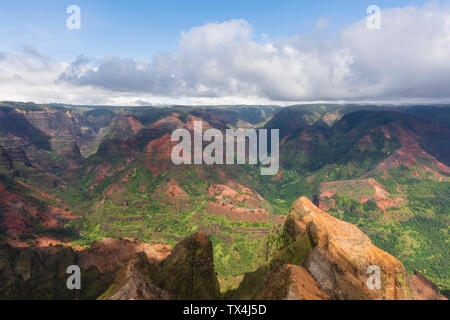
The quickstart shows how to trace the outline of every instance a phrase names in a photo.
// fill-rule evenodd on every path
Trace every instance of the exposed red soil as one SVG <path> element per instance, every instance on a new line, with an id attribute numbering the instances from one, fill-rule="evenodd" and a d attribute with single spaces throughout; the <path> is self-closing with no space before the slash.
<path id="1" fill-rule="evenodd" d="M 96 172 L 96 176 L 94 182 L 94 183 L 90 188 L 92 191 L 96 185 L 97 185 L 107 177 L 111 176 L 113 174 L 112 171 L 112 165 L 109 163 L 102 163 L 102 164 L 98 166 L 95 170 Z"/>
<path id="2" fill-rule="evenodd" d="M 383 186 L 380 184 L 374 179 L 367 179 L 367 181 L 374 189 L 374 194 L 375 200 L 385 200 L 390 194 L 389 192 L 385 190 Z"/>
<path id="3" fill-rule="evenodd" d="M 261 195 L 251 189 L 244 186 L 234 181 L 230 180 L 224 185 L 223 184 L 217 185 L 211 185 L 208 191 L 209 195 L 214 197 L 218 200 L 227 202 L 233 205 L 244 204 L 240 206 L 242 207 L 260 208 L 264 200 Z"/>
<path id="4" fill-rule="evenodd" d="M 184 124 L 179 118 L 179 114 L 175 113 L 172 114 L 158 121 L 151 125 L 151 128 L 155 128 L 156 129 L 164 127 L 168 125 L 175 126 L 176 128 L 180 128 L 184 126 Z"/>
<path id="5" fill-rule="evenodd" d="M 62 209 L 50 206 L 51 205 L 48 206 L 49 210 L 53 211 L 55 214 L 59 214 L 63 215 L 70 216 L 72 215 L 72 211 L 70 211 L 68 206 L 67 205 L 63 203 L 63 201 L 57 198 L 52 195 L 42 191 L 37 188 L 30 185 L 22 181 L 18 180 L 16 182 L 21 185 L 31 190 L 46 199 L 55 201 L 57 203 L 62 206 Z"/>
<path id="6" fill-rule="evenodd" d="M 151 171 L 154 176 L 158 175 L 169 170 L 172 165 L 171 158 L 173 148 L 178 145 L 178 141 L 171 141 L 171 135 L 168 133 L 160 138 L 151 141 L 144 149 L 146 160 L 146 168 Z M 176 129 L 186 129 L 191 133 L 191 137 L 194 137 L 194 121 L 202 122 L 202 130 L 204 131 L 212 128 L 210 124 L 200 118 L 190 115 L 187 123 L 182 122 L 179 118 L 179 114 L 175 113 L 153 124 L 151 128 L 159 130 L 165 130 L 169 129 L 173 131 Z M 194 151 L 193 144 L 191 140 L 191 155 Z M 198 151 L 203 153 L 203 150 Z"/>
<path id="7" fill-rule="evenodd" d="M 320 198 L 331 198 L 336 194 L 337 190 L 333 190 L 331 191 L 326 191 L 322 192 L 322 195 L 321 193 Z"/>
<path id="8" fill-rule="evenodd" d="M 158 139 L 152 141 L 148 144 L 144 150 L 145 154 L 145 158 L 146 168 L 151 172 L 154 177 L 164 172 L 168 171 L 171 165 L 171 157 L 172 149 L 179 143 L 171 141 L 171 137 L 168 133 L 162 137 Z"/>
<path id="9" fill-rule="evenodd" d="M 189 201 L 189 197 L 187 193 L 173 180 L 172 180 L 167 183 L 161 186 L 156 190 L 155 189 L 154 197 L 159 199 L 167 203 L 174 205 L 178 205 L 183 204 Z"/>
<path id="10" fill-rule="evenodd" d="M 165 135 L 158 139 L 153 140 L 149 143 L 145 149 L 145 150 L 147 157 L 157 157 L 163 159 L 171 159 L 171 155 L 172 147 L 176 146 L 178 142 L 172 142 L 171 139 L 171 135 L 167 133 Z"/>
<path id="11" fill-rule="evenodd" d="M 390 140 L 392 138 L 390 133 L 388 129 L 384 126 L 383 126 L 381 127 L 380 128 L 380 129 L 384 134 L 386 138 L 386 139 Z"/>
<path id="12" fill-rule="evenodd" d="M 37 239 L 38 245 L 40 237 L 34 234 L 34 226 L 39 225 L 48 229 L 61 229 L 69 221 L 80 217 L 72 215 L 72 211 L 68 210 L 66 205 L 62 204 L 61 200 L 55 198 L 45 193 L 41 192 L 36 188 L 23 183 L 19 184 L 28 188 L 47 199 L 57 200 L 61 203 L 63 208 L 60 208 L 48 205 L 45 211 L 36 207 L 21 195 L 5 190 L 4 186 L 0 184 L 0 205 L 2 209 L 0 213 L 3 217 L 3 221 L 2 226 L 6 229 L 6 233 L 12 245 L 21 246 L 29 246 L 26 242 L 18 240 L 17 237 L 23 234 L 29 234 L 33 236 L 32 238 Z M 48 243 L 58 243 L 58 240 L 48 238 L 43 242 Z M 29 239 L 35 242 L 37 240 Z"/>
<path id="13" fill-rule="evenodd" d="M 221 170 L 218 170 L 218 174 L 220 178 L 225 179 L 226 177 L 225 173 Z"/>
<path id="14" fill-rule="evenodd" d="M 422 149 L 419 142 L 419 138 L 416 134 L 397 125 L 392 126 L 391 130 L 399 140 L 402 147 L 378 165 L 375 171 L 381 171 L 387 173 L 388 168 L 395 168 L 401 165 L 410 166 L 420 165 L 420 162 L 424 160 L 430 162 L 440 170 L 446 173 L 450 173 L 450 168 Z M 385 128 L 386 131 L 389 130 Z"/>
<path id="15" fill-rule="evenodd" d="M 133 117 L 129 116 L 126 117 L 126 118 L 134 134 L 135 134 L 141 130 L 143 127 L 144 129 L 144 125 Z"/>
<path id="16" fill-rule="evenodd" d="M 166 192 L 166 195 L 172 197 L 186 197 L 189 195 L 183 190 L 182 190 L 174 180 L 171 180 L 168 184 L 167 186 L 168 188 Z"/>
<path id="17" fill-rule="evenodd" d="M 284 223 L 285 219 L 285 216 L 277 216 L 270 213 L 263 207 L 263 203 L 264 199 L 256 192 L 234 181 L 229 180 L 225 185 L 211 185 L 209 189 L 209 196 L 214 197 L 216 201 L 210 201 L 205 209 L 207 213 L 220 216 L 224 216 L 231 221 L 238 221 L 255 222 L 268 223 L 272 222 L 279 223 Z"/>
<path id="18" fill-rule="evenodd" d="M 288 138 L 292 135 L 290 134 L 288 135 L 281 140 L 280 145 L 281 146 L 283 146 Z"/>
<path id="19" fill-rule="evenodd" d="M 98 166 L 95 170 L 96 176 L 94 182 L 89 188 L 89 190 L 93 190 L 106 178 L 110 177 L 116 173 L 121 171 L 125 169 L 125 166 L 120 166 L 114 169 L 110 163 L 102 163 L 102 164 Z M 127 160 L 128 163 L 128 160 L 131 161 L 131 158 Z"/>
<path id="20" fill-rule="evenodd" d="M 36 240 L 35 244 L 32 245 L 35 247 L 45 247 L 62 245 L 66 245 L 68 244 L 58 240 L 47 237 L 37 237 Z"/>

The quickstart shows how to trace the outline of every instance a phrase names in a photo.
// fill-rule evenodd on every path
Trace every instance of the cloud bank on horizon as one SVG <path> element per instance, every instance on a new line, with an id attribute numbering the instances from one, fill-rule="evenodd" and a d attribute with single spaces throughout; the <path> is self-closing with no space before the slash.
<path id="1" fill-rule="evenodd" d="M 382 10 L 382 26 L 380 30 L 368 30 L 365 18 L 341 30 L 338 39 L 322 40 L 314 35 L 299 34 L 286 38 L 257 41 L 251 26 L 246 20 L 238 19 L 217 23 L 209 23 L 181 33 L 177 49 L 173 52 L 156 54 L 150 61 L 108 56 L 99 59 L 80 55 L 74 62 L 59 62 L 39 52 L 33 46 L 24 46 L 21 52 L 0 52 L 0 100 L 7 100 L 85 104 L 114 104 L 118 105 L 161 104 L 288 104 L 311 101 L 370 101 L 375 102 L 450 101 L 450 4 L 431 3 L 421 7 L 407 7 Z M 327 28 L 328 21 L 323 18 L 316 23 L 315 33 Z"/>

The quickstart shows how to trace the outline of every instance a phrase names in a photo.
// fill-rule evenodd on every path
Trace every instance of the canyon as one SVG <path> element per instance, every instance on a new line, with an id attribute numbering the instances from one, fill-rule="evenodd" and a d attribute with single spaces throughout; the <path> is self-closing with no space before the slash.
<path id="1" fill-rule="evenodd" d="M 11 274 L 3 283 L 4 292 L 22 297 L 34 290 L 45 298 L 54 281 L 63 281 L 63 266 L 58 259 L 77 264 L 92 280 L 89 292 L 73 295 L 60 291 L 51 296 L 85 299 L 138 297 L 139 292 L 147 290 L 147 295 L 139 298 L 161 299 L 191 296 L 193 288 L 182 292 L 173 289 L 183 273 L 192 267 L 184 267 L 185 256 L 174 249 L 187 252 L 196 246 L 207 248 L 201 258 L 217 276 L 208 278 L 214 285 L 205 292 L 197 291 L 198 297 L 219 295 L 227 298 L 378 299 L 417 299 L 442 298 L 438 291 L 449 292 L 448 218 L 450 129 L 444 115 L 450 111 L 447 106 L 414 106 L 394 107 L 366 105 L 310 105 L 285 107 L 252 106 L 200 107 L 176 106 L 139 108 L 44 105 L 2 102 L 0 106 L 0 239 L 4 256 L 18 263 L 1 265 L 2 275 Z M 174 165 L 171 160 L 171 150 L 177 143 L 170 140 L 173 130 L 186 129 L 193 138 L 195 121 L 222 132 L 240 127 L 271 130 L 280 129 L 280 169 L 277 176 L 261 176 L 259 165 Z M 386 291 L 372 293 L 363 285 L 369 262 L 380 266 Z M 39 272 L 48 267 L 58 270 L 54 280 Z M 156 275 L 172 273 L 175 280 L 166 282 Z M 29 268 L 30 263 L 37 265 L 37 271 Z"/>

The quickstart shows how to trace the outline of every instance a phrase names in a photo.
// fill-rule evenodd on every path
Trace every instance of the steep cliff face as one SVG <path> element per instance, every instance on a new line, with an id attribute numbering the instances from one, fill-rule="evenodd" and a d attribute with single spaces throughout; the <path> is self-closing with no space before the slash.
<path id="1" fill-rule="evenodd" d="M 79 117 L 77 117 L 72 113 L 68 111 L 65 113 L 58 111 L 43 110 L 45 111 L 33 111 L 23 112 L 25 119 L 36 128 L 44 132 L 51 137 L 56 137 L 61 140 L 68 139 L 75 137 L 80 136 L 84 133 L 87 133 L 88 129 L 83 130 L 81 126 Z"/>
<path id="2" fill-rule="evenodd" d="M 0 144 L 7 146 L 33 146 L 39 149 L 58 151 L 75 143 L 80 147 L 82 153 L 87 154 L 95 150 L 101 140 L 98 134 L 99 128 L 95 121 L 98 118 L 87 117 L 80 113 L 74 111 L 54 110 L 42 107 L 38 110 L 8 109 L 0 110 Z M 106 127 L 112 119 L 107 119 L 108 121 L 99 122 Z"/>
<path id="3" fill-rule="evenodd" d="M 331 299 L 329 295 L 319 287 L 315 280 L 307 270 L 301 266 L 286 264 L 273 270 L 267 277 L 263 286 L 256 294 L 255 298 L 259 300 L 326 300 Z"/>
<path id="4" fill-rule="evenodd" d="M 115 280 L 105 293 L 102 294 L 99 299 L 104 300 L 168 300 L 175 299 L 175 296 L 156 286 L 151 279 L 151 274 L 150 265 L 145 254 L 143 253 L 138 254 L 126 264 L 118 274 Z"/>
<path id="5" fill-rule="evenodd" d="M 88 153 L 93 151 L 100 142 L 100 139 L 96 132 L 92 127 L 86 117 L 76 112 L 70 111 L 65 112 L 50 110 L 44 110 L 42 111 L 33 111 L 23 112 L 24 117 L 32 126 L 45 134 L 49 138 L 53 150 L 58 150 L 67 146 L 77 143 L 83 153 Z"/>
<path id="6" fill-rule="evenodd" d="M 219 284 L 214 267 L 212 243 L 208 237 L 200 232 L 192 236 L 185 239 L 174 247 L 172 254 L 166 259 L 161 262 L 155 270 L 156 271 L 154 279 L 155 283 L 160 287 L 174 294 L 179 299 L 198 299 L 205 300 L 218 299 L 220 295 L 220 289 Z"/>
<path id="7" fill-rule="evenodd" d="M 355 226 L 330 216 L 316 207 L 312 202 L 303 197 L 294 203 L 290 214 L 306 226 L 304 230 L 309 236 L 311 241 L 315 247 L 310 254 L 305 265 L 307 269 L 317 281 L 321 288 L 327 292 L 332 298 L 341 299 L 404 299 L 409 298 L 405 271 L 404 267 L 400 261 L 373 245 L 369 238 Z M 367 287 L 366 282 L 368 278 L 367 271 L 370 266 L 378 266 L 381 271 L 381 290 L 372 290 Z"/>
<path id="8" fill-rule="evenodd" d="M 8 191 L 7 185 L 0 183 L 0 227 L 1 235 L 6 237 L 7 242 L 15 246 L 31 246 L 29 245 L 41 246 L 41 241 L 44 233 L 51 232 L 45 236 L 46 241 L 51 240 L 53 243 L 58 242 L 69 234 L 64 229 L 64 225 L 76 217 L 71 214 L 70 210 L 63 209 L 64 205 L 62 204 L 58 207 L 49 204 L 46 206 L 40 199 L 55 200 L 47 194 L 43 192 L 38 195 L 38 191 L 25 183 L 21 182 L 15 185 L 15 190 Z M 48 238 L 50 234 L 53 234 L 52 239 Z"/>

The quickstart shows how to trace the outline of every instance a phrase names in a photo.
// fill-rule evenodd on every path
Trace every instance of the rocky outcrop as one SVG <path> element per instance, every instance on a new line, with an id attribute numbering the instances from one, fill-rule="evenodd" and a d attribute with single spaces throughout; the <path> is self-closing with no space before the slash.
<path id="1" fill-rule="evenodd" d="M 302 197 L 294 203 L 285 225 L 282 237 L 284 243 L 275 255 L 270 264 L 253 273 L 245 275 L 240 287 L 229 296 L 235 298 L 258 299 L 310 299 L 315 300 L 326 299 L 341 300 L 380 299 L 392 300 L 415 299 L 445 299 L 439 292 L 437 287 L 419 273 L 407 277 L 403 263 L 374 245 L 368 236 L 355 226 L 335 218 L 322 211 L 306 198 Z M 378 268 L 380 277 L 379 288 L 370 277 Z"/>
<path id="2" fill-rule="evenodd" d="M 307 227 L 302 231 L 307 233 L 314 247 L 307 259 L 305 266 L 323 290 L 329 294 L 332 299 L 409 299 L 405 268 L 399 260 L 373 245 L 368 236 L 355 226 L 335 218 L 318 209 L 313 203 L 303 196 L 295 202 L 291 210 L 291 216 Z M 370 266 L 376 266 L 380 268 L 381 274 L 381 290 L 369 289 L 366 283 L 368 279 L 368 270 Z"/>
<path id="3" fill-rule="evenodd" d="M 99 299 L 118 300 L 134 300 L 138 299 L 153 300 L 181 299 L 194 300 L 212 300 L 220 298 L 220 288 L 214 268 L 212 245 L 208 237 L 199 232 L 185 239 L 175 246 L 171 254 L 165 259 L 158 262 L 149 260 L 143 253 L 136 256 L 126 265 L 121 269 L 113 283 Z"/>
<path id="4" fill-rule="evenodd" d="M 268 275 L 262 288 L 256 293 L 255 298 L 258 300 L 326 300 L 330 298 L 329 295 L 319 288 L 315 280 L 307 270 L 301 266 L 291 265 L 287 264 L 275 269 Z"/>
<path id="5" fill-rule="evenodd" d="M 130 261 L 126 265 L 118 274 L 113 284 L 108 289 L 99 299 L 114 300 L 169 300 L 174 299 L 174 296 L 170 294 L 166 291 L 157 287 L 151 280 L 151 276 L 150 265 L 145 254 L 143 253 L 139 253 Z"/>
<path id="6" fill-rule="evenodd" d="M 175 246 L 171 254 L 166 258 L 160 261 L 149 259 L 147 255 L 143 252 L 137 255 L 120 270 L 112 284 L 99 299 L 116 300 L 166 300 L 170 299 L 209 300 L 218 299 L 220 295 L 220 290 L 214 267 L 212 245 L 210 240 L 202 233 L 197 233 L 185 239 Z"/>
<path id="7" fill-rule="evenodd" d="M 46 110 L 41 111 L 30 111 L 22 113 L 27 121 L 36 128 L 44 132 L 49 136 L 56 137 L 61 140 L 73 139 L 75 137 L 80 136 L 83 134 L 81 126 L 77 118 L 72 115 L 69 111 L 65 113 L 60 111 Z"/>
<path id="8" fill-rule="evenodd" d="M 26 118 L 22 112 L 10 108 L 7 112 L 0 110 L 0 135 L 2 139 L 2 145 L 7 147 L 22 146 L 31 144 L 43 149 L 50 150 L 50 137 L 48 136 L 42 131 L 32 125 Z"/>
<path id="9" fill-rule="evenodd" d="M 153 268 L 153 275 L 154 283 L 159 287 L 175 295 L 176 299 L 192 299 L 207 300 L 218 299 L 220 295 L 220 289 L 219 284 L 214 267 L 212 243 L 205 234 L 199 232 L 192 236 L 185 239 L 174 247 L 171 255 Z"/>

